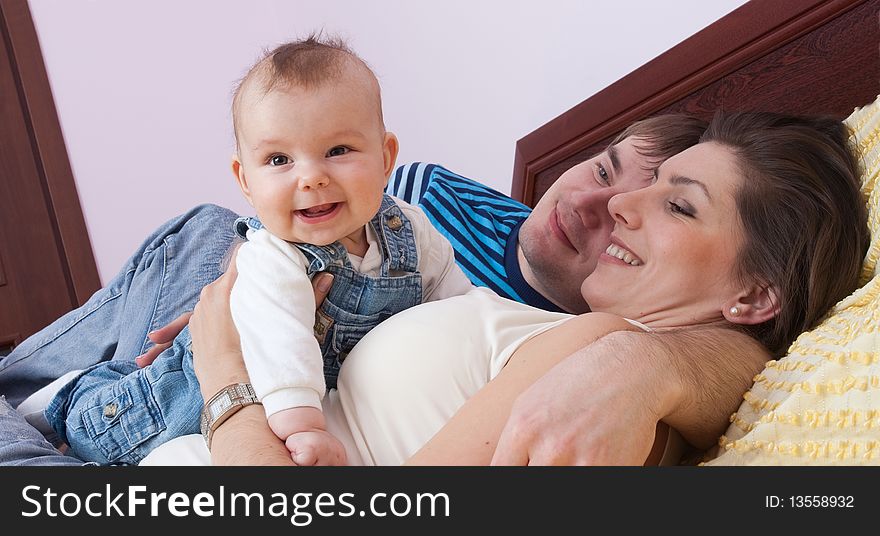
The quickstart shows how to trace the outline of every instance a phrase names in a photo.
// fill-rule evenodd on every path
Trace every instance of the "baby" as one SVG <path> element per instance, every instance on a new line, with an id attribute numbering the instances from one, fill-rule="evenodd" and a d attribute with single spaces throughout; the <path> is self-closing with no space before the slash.
<path id="1" fill-rule="evenodd" d="M 320 403 L 327 389 L 335 387 L 340 364 L 356 342 L 381 321 L 419 303 L 466 293 L 472 284 L 455 263 L 452 246 L 433 228 L 422 211 L 383 193 L 398 153 L 397 137 L 385 130 L 378 81 L 367 65 L 340 42 L 311 38 L 278 46 L 250 69 L 236 90 L 232 105 L 236 149 L 232 169 L 246 200 L 254 207 L 257 217 L 238 219 L 235 232 L 247 240 L 236 253 L 238 276 L 231 294 L 231 312 L 240 335 L 243 355 L 256 397 L 264 406 L 272 431 L 285 442 L 295 463 L 302 465 L 344 464 L 344 446 L 327 431 Z M 50 425 L 78 458 L 105 463 L 136 463 L 158 445 L 180 435 L 198 432 L 202 398 L 192 368 L 191 339 L 186 328 L 154 363 L 140 370 L 133 363 L 114 361 L 94 366 L 63 386 L 45 411 Z M 317 309 L 309 276 L 322 271 L 334 273 L 334 282 L 326 301 Z M 245 383 L 234 394 L 247 399 Z"/>

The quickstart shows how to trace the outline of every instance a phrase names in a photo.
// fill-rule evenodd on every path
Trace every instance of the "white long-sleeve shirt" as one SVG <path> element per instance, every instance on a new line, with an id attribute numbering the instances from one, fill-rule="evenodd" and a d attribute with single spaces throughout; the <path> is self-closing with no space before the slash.
<path id="1" fill-rule="evenodd" d="M 240 336 L 244 360 L 254 389 L 264 406 L 267 416 L 284 409 L 303 406 L 320 407 L 326 389 L 320 348 L 313 333 L 316 308 L 313 289 L 306 271 L 309 261 L 297 247 L 273 235 L 265 229 L 247 231 L 248 241 L 239 248 L 236 260 L 238 276 L 231 292 L 231 312 Z M 422 276 L 423 302 L 464 294 L 472 288 L 472 283 L 455 263 L 453 247 L 432 225 L 420 209 L 394 198 L 412 225 L 419 256 L 418 269 Z M 378 275 L 383 261 L 380 247 L 372 226 L 366 225 L 369 247 L 363 258 L 349 255 L 353 268 L 367 275 Z"/>

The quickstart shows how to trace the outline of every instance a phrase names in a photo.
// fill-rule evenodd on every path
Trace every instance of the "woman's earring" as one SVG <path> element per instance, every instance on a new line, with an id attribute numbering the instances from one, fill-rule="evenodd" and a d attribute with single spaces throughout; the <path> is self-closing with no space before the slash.
<path id="1" fill-rule="evenodd" d="M 738 308 L 735 306 L 730 308 L 730 311 L 729 311 L 732 316 L 738 316 L 740 312 Z"/>

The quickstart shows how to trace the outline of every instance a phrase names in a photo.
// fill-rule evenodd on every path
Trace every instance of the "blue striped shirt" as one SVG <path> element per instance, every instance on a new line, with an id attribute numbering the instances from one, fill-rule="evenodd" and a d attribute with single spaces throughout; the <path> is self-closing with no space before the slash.
<path id="1" fill-rule="evenodd" d="M 422 208 L 434 227 L 450 241 L 454 249 L 457 263 L 475 285 L 490 288 L 501 296 L 547 310 L 556 311 L 561 310 L 527 284 L 521 272 L 517 256 L 518 233 L 521 225 L 531 212 L 530 208 L 491 188 L 452 172 L 440 165 L 425 163 L 413 163 L 399 167 L 392 176 L 386 189 L 387 193 Z"/>

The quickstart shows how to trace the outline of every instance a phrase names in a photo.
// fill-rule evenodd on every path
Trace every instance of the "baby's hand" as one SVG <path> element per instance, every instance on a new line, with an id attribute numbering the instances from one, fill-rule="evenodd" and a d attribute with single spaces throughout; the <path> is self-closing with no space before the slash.
<path id="1" fill-rule="evenodd" d="M 343 465 L 347 462 L 344 448 L 340 441 L 327 431 L 323 414 L 319 409 L 311 407 L 297 407 L 280 411 L 269 416 L 268 421 L 271 429 L 280 439 L 284 440 L 294 462 L 300 466 L 323 465 Z"/>
<path id="2" fill-rule="evenodd" d="M 299 466 L 325 466 L 346 465 L 346 456 L 344 448 L 340 441 L 327 431 L 320 430 L 299 432 L 291 435 L 286 439 L 285 444 L 291 454 L 292 460 Z"/>

